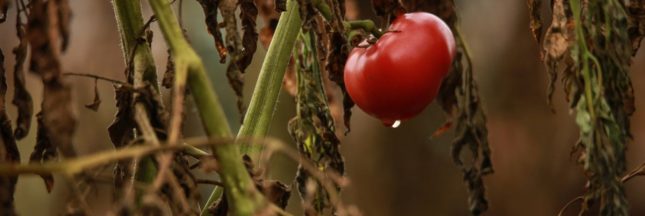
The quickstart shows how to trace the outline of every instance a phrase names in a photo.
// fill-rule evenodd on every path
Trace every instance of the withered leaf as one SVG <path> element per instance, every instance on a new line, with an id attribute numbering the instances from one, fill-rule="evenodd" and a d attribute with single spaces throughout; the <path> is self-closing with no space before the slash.
<path id="1" fill-rule="evenodd" d="M 243 113 L 245 109 L 243 102 L 243 86 L 244 82 L 243 78 L 244 68 L 238 67 L 238 62 L 243 55 L 244 49 L 238 30 L 236 12 L 238 4 L 236 0 L 223 0 L 218 4 L 223 18 L 223 24 L 226 31 L 226 35 L 225 39 L 226 43 L 226 47 L 231 57 L 227 69 L 227 78 L 237 97 L 237 105 L 239 113 Z"/>
<path id="2" fill-rule="evenodd" d="M 59 153 L 56 150 L 56 146 L 54 146 L 47 134 L 47 131 L 44 124 L 42 112 L 39 112 L 36 116 L 37 123 L 36 138 L 36 144 L 33 151 L 30 156 L 30 163 L 44 163 L 51 160 L 55 159 Z M 43 179 L 48 192 L 52 191 L 54 183 L 53 175 L 41 175 L 42 180 Z"/>
<path id="3" fill-rule="evenodd" d="M 122 148 L 127 146 L 135 138 L 134 130 L 136 123 L 134 120 L 133 94 L 131 89 L 121 85 L 114 86 L 115 90 L 115 101 L 116 99 L 117 112 L 112 123 L 108 128 L 109 137 L 115 148 Z M 133 176 L 132 164 L 130 160 L 124 160 L 117 163 L 113 170 L 114 176 L 114 187 L 121 190 Z M 119 191 L 115 191 L 115 197 L 120 197 L 121 195 Z"/>
<path id="4" fill-rule="evenodd" d="M 466 51 L 460 32 L 456 29 L 457 17 L 453 0 L 432 1 L 410 0 L 401 1 L 405 8 L 412 11 L 419 10 L 427 11 L 436 14 L 451 26 L 457 45 L 457 50 L 452 69 L 444 79 L 439 91 L 438 101 L 443 109 L 451 118 L 455 127 L 455 137 L 451 146 L 451 156 L 455 164 L 461 169 L 468 190 L 469 211 L 474 215 L 480 215 L 488 209 L 488 203 L 485 193 L 486 188 L 483 182 L 483 176 L 493 173 L 491 157 L 491 151 L 488 141 L 488 132 L 486 126 L 486 117 L 483 110 L 476 83 L 473 77 L 473 66 L 469 55 Z M 472 157 L 466 159 L 460 156 L 468 151 Z"/>
<path id="5" fill-rule="evenodd" d="M 641 37 L 639 8 L 643 5 L 641 1 L 630 1 L 628 13 L 622 4 L 614 1 L 589 1 L 582 4 L 575 4 L 562 0 L 556 0 L 552 2 L 553 19 L 544 39 L 544 60 L 551 78 L 549 89 L 549 95 L 552 91 L 557 74 L 561 73 L 567 100 L 574 111 L 577 123 L 580 129 L 580 140 L 574 145 L 573 152 L 588 175 L 587 188 L 579 214 L 584 215 L 594 203 L 600 203 L 599 215 L 628 215 L 628 207 L 623 185 L 619 180 L 625 170 L 625 148 L 631 138 L 630 125 L 630 118 L 634 110 L 634 101 L 633 88 L 629 74 L 629 67 L 631 63 L 631 57 L 638 47 Z"/>
<path id="6" fill-rule="evenodd" d="M 455 131 L 455 136 L 451 148 L 451 156 L 454 162 L 462 171 L 463 175 L 469 194 L 469 210 L 474 215 L 480 215 L 488 209 L 488 202 L 485 195 L 485 186 L 483 183 L 483 176 L 493 173 L 492 163 L 490 158 L 491 152 L 488 142 L 486 123 L 486 118 L 482 109 L 477 88 L 472 77 L 472 66 L 466 53 L 464 53 L 461 37 L 457 36 L 458 51 L 453 62 L 453 68 L 442 84 L 438 100 L 445 112 L 454 117 Z M 465 151 L 470 151 L 472 157 L 467 160 L 462 159 L 461 154 Z"/>
<path id="7" fill-rule="evenodd" d="M 534 39 L 539 42 L 541 39 L 542 24 L 541 13 L 541 0 L 528 0 L 527 2 L 530 13 L 530 28 L 532 32 Z"/>
<path id="8" fill-rule="evenodd" d="M 59 26 L 49 26 L 53 24 L 66 25 L 60 23 L 70 19 L 59 19 L 58 11 L 60 7 L 65 7 L 66 1 L 53 1 L 35 0 L 30 2 L 29 7 L 27 31 L 27 37 L 30 43 L 31 50 L 30 69 L 35 73 L 41 76 L 44 84 L 44 88 L 42 108 L 43 123 L 52 144 L 58 148 L 65 157 L 73 157 L 76 155 L 72 143 L 72 139 L 76 126 L 76 118 L 72 102 L 71 87 L 61 78 L 60 49 L 57 44 L 62 33 L 60 31 Z"/>
<path id="9" fill-rule="evenodd" d="M 228 52 L 224 43 L 223 39 L 217 19 L 218 15 L 217 16 L 218 5 L 220 0 L 198 0 L 204 12 L 205 16 L 205 20 L 209 33 L 212 35 L 215 42 L 216 49 L 218 52 L 220 59 L 220 63 L 225 63 L 228 53 Z"/>
<path id="10" fill-rule="evenodd" d="M 117 112 L 113 121 L 108 128 L 108 132 L 111 140 L 114 146 L 118 148 L 126 146 L 134 137 L 133 129 L 136 127 L 136 123 L 134 121 L 132 100 L 132 95 L 131 90 L 123 86 L 115 86 L 115 97 L 117 109 Z"/>
<path id="11" fill-rule="evenodd" d="M 347 133 L 351 130 L 350 121 L 352 113 L 351 108 L 355 105 L 351 98 L 348 94 L 345 85 L 343 77 L 344 72 L 344 68 L 347 58 L 349 54 L 349 49 L 348 44 L 345 37 L 343 33 L 341 32 L 334 31 L 329 38 L 328 47 L 327 46 L 328 53 L 326 57 L 327 61 L 326 69 L 329 74 L 329 79 L 337 84 L 340 88 L 342 92 L 343 96 L 343 106 L 344 114 L 343 116 L 345 128 L 346 128 L 345 133 Z"/>
<path id="12" fill-rule="evenodd" d="M 101 103 L 100 94 L 99 95 L 98 84 L 98 79 L 95 79 L 94 88 L 94 98 L 92 103 L 88 104 L 85 105 L 85 107 L 94 111 L 97 111 Z"/>
<path id="13" fill-rule="evenodd" d="M 256 21 L 258 14 L 258 10 L 253 0 L 241 0 L 239 4 L 241 10 L 240 17 L 242 25 L 243 33 L 242 43 L 243 49 L 236 63 L 241 72 L 244 73 L 245 70 L 251 62 L 254 54 L 257 48 L 258 37 L 258 33 L 256 31 Z"/>
<path id="14" fill-rule="evenodd" d="M 327 97 L 325 92 L 323 78 L 318 60 L 318 56 L 316 34 L 310 32 L 305 35 L 297 48 L 299 55 L 296 59 L 298 91 L 296 96 L 297 106 L 297 115 L 289 123 L 288 129 L 291 136 L 297 144 L 298 150 L 303 157 L 312 161 L 315 166 L 323 171 L 331 171 L 344 175 L 344 161 L 339 151 L 340 142 L 335 133 L 335 125 L 327 104 Z M 323 189 L 320 182 L 314 180 L 304 168 L 300 166 L 296 179 L 297 186 L 305 207 L 312 207 L 304 211 L 320 213 L 334 209 L 328 198 L 327 191 Z M 313 194 L 307 188 L 307 183 L 313 179 L 317 189 Z"/>
<path id="15" fill-rule="evenodd" d="M 10 121 L 6 112 L 6 105 L 5 98 L 7 90 L 4 62 L 5 58 L 1 49 L 0 52 L 0 137 L 0 163 L 20 163 L 20 156 L 12 130 Z M 0 186 L 3 190 L 0 190 L 0 213 L 4 215 L 15 215 L 14 200 L 15 187 L 17 182 L 17 176 L 2 176 L 0 179 Z"/>
<path id="16" fill-rule="evenodd" d="M 166 70 L 163 77 L 162 82 L 162 86 L 168 89 L 172 88 L 174 84 L 174 80 L 175 72 L 174 67 L 175 69 L 174 59 L 172 56 L 171 51 L 169 48 L 167 51 L 168 55 L 167 59 Z"/>
<path id="17" fill-rule="evenodd" d="M 13 76 L 14 86 L 14 93 L 12 103 L 16 106 L 18 115 L 14 132 L 16 139 L 21 139 L 27 136 L 30 130 L 33 113 L 33 103 L 32 98 L 26 86 L 23 67 L 27 56 L 28 43 L 25 30 L 25 26 L 21 15 L 27 11 L 19 5 L 16 7 L 19 9 L 16 18 L 16 30 L 19 41 L 19 45 L 12 50 L 15 57 L 14 72 Z"/>
<path id="18" fill-rule="evenodd" d="M 568 71 L 568 67 L 566 65 L 571 65 L 572 61 L 569 61 L 570 57 L 565 55 L 569 50 L 572 45 L 573 30 L 569 28 L 573 25 L 567 25 L 570 21 L 570 15 L 567 15 L 566 8 L 567 8 L 562 0 L 556 0 L 552 2 L 553 8 L 552 22 L 545 34 L 543 44 L 542 57 L 547 67 L 547 74 L 549 75 L 549 79 L 547 91 L 547 101 L 550 105 L 555 87 L 555 83 L 557 79 L 559 70 Z M 568 79 L 568 76 L 563 77 Z"/>

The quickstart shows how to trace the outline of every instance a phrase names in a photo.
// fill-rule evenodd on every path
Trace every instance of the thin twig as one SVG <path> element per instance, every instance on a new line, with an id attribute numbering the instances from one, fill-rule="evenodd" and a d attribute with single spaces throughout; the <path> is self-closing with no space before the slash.
<path id="1" fill-rule="evenodd" d="M 222 183 L 218 181 L 207 179 L 198 179 L 195 181 L 199 184 L 208 184 L 222 187 L 224 186 L 223 183 Z"/>
<path id="2" fill-rule="evenodd" d="M 68 76 L 72 76 L 83 77 L 92 78 L 98 80 L 106 81 L 111 83 L 121 85 L 127 88 L 133 89 L 133 87 L 129 84 L 125 82 L 118 80 L 101 76 L 93 74 L 85 73 L 78 73 L 70 72 L 66 72 L 61 75 Z"/>
<path id="3" fill-rule="evenodd" d="M 645 163 L 643 163 L 622 178 L 621 177 L 621 182 L 625 183 L 626 182 L 635 177 L 640 176 L 645 176 Z"/>
<path id="4" fill-rule="evenodd" d="M 122 148 L 111 151 L 103 151 L 98 153 L 57 161 L 52 161 L 41 164 L 0 164 L 0 176 L 12 176 L 26 174 L 33 174 L 38 175 L 58 173 L 62 174 L 67 177 L 71 177 L 83 171 L 118 161 L 135 158 L 139 158 L 165 151 L 180 151 L 191 147 L 210 146 L 218 146 L 233 145 L 236 139 L 230 138 L 191 138 L 179 143 L 172 145 L 165 142 L 161 144 L 147 143 L 140 145 Z M 238 138 L 239 141 L 246 142 L 258 143 L 266 145 L 270 143 L 283 143 L 270 145 L 279 145 L 286 146 L 283 142 L 273 138 L 253 139 Z"/>
<path id="5" fill-rule="evenodd" d="M 563 207 L 562 208 L 557 215 L 560 216 L 562 216 L 568 208 L 569 207 L 578 201 L 584 201 L 584 196 L 578 196 L 570 201 Z"/>

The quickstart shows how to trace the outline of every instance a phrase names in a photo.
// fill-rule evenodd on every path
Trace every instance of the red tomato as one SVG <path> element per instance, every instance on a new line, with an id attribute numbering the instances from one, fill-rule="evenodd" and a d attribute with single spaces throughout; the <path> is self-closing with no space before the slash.
<path id="1" fill-rule="evenodd" d="M 407 120 L 417 115 L 436 97 L 443 78 L 450 70 L 455 51 L 455 41 L 449 27 L 439 18 L 432 14 L 423 12 L 406 13 L 393 21 L 387 32 L 374 43 L 366 47 L 357 47 L 352 50 L 344 68 L 344 80 L 349 95 L 360 108 L 367 113 L 381 120 L 385 125 L 390 126 L 397 121 Z"/>

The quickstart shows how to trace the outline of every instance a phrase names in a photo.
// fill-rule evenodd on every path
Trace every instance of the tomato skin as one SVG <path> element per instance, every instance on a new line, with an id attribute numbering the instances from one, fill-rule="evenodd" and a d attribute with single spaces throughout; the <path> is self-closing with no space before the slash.
<path id="1" fill-rule="evenodd" d="M 455 54 L 455 41 L 449 27 L 439 18 L 432 14 L 423 12 L 406 13 L 395 19 L 390 26 L 387 33 L 380 37 L 375 44 L 364 47 L 357 47 L 352 50 L 349 56 L 344 69 L 344 80 L 349 95 L 360 108 L 367 113 L 383 121 L 386 125 L 390 125 L 397 120 L 407 120 L 419 114 L 436 97 L 443 78 L 450 70 L 452 61 Z"/>

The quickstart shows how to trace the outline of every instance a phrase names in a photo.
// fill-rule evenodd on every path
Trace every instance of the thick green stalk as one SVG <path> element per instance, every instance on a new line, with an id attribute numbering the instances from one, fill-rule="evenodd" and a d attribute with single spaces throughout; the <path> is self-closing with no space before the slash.
<path id="1" fill-rule="evenodd" d="M 175 60 L 175 90 L 182 90 L 187 80 L 202 120 L 206 133 L 211 137 L 232 137 L 231 131 L 214 89 L 210 82 L 200 57 L 196 53 L 184 37 L 182 30 L 170 6 L 170 0 L 148 0 L 157 18 L 162 32 Z M 265 200 L 256 189 L 252 180 L 242 162 L 242 157 L 236 145 L 223 145 L 212 148 L 220 166 L 219 173 L 225 188 L 228 202 L 234 215 L 252 215 L 266 204 Z"/>
<path id="2" fill-rule="evenodd" d="M 302 24 L 299 13 L 298 3 L 294 0 L 287 0 L 287 10 L 281 14 L 278 24 L 261 69 L 260 74 L 251 99 L 250 105 L 245 116 L 243 124 L 238 134 L 238 138 L 243 137 L 253 137 L 262 138 L 267 134 L 273 115 L 277 101 L 282 85 L 282 81 L 289 62 L 296 38 Z M 220 190 L 216 188 L 212 192 L 204 207 L 210 206 L 219 196 Z M 242 145 L 241 149 L 242 153 L 247 154 L 251 153 L 251 145 Z M 260 150 L 253 152 L 252 156 L 257 156 L 261 151 Z M 203 216 L 206 211 L 202 211 Z"/>
<path id="3" fill-rule="evenodd" d="M 132 60 L 133 67 L 134 83 L 130 83 L 135 87 L 140 87 L 144 85 L 144 82 L 148 82 L 158 89 L 156 71 L 154 61 L 149 46 L 146 44 L 142 44 L 138 45 L 138 38 L 142 37 L 144 23 L 141 12 L 140 0 L 113 0 L 113 5 L 117 19 L 118 26 L 121 37 L 123 55 L 126 63 Z"/>
<path id="4" fill-rule="evenodd" d="M 266 136 L 272 119 L 282 85 L 282 81 L 289 62 L 294 45 L 302 23 L 299 13 L 298 5 L 296 0 L 287 0 L 287 10 L 281 14 L 278 24 L 262 66 L 258 80 L 254 90 L 250 104 L 244 119 L 243 124 L 238 134 L 238 137 L 251 137 L 262 138 Z M 253 153 L 252 155 L 257 156 L 261 149 L 251 152 L 250 145 L 243 145 L 242 150 L 243 153 Z"/>

